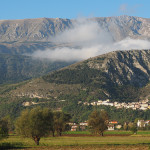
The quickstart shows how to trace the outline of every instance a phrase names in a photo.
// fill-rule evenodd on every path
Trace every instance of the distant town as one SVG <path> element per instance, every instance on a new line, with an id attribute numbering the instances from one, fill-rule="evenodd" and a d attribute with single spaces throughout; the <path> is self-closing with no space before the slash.
<path id="1" fill-rule="evenodd" d="M 90 102 L 92 103 L 85 102 L 82 104 L 87 105 L 91 105 L 96 106 L 103 105 L 116 107 L 117 109 L 121 108 L 125 108 L 128 109 L 130 108 L 134 110 L 140 109 L 138 110 L 145 110 L 150 109 L 150 104 L 148 99 L 139 101 L 140 102 L 131 102 L 127 103 L 123 102 L 124 103 L 114 102 L 110 102 L 110 100 L 108 99 L 104 101 L 100 100 L 96 101 L 98 102 Z M 79 101 L 78 104 L 82 103 L 82 101 Z"/>
<path id="2" fill-rule="evenodd" d="M 96 101 L 98 102 L 91 102 L 91 103 L 79 101 L 78 104 L 82 104 L 83 102 L 83 105 L 88 105 L 97 106 L 101 105 L 110 106 L 116 107 L 117 109 L 122 108 L 130 109 L 128 108 L 130 108 L 134 110 L 145 110 L 150 109 L 150 103 L 148 99 L 139 101 L 140 102 L 131 102 L 127 103 L 123 102 L 122 103 L 116 102 L 110 102 L 110 100 L 108 99 L 104 101 L 100 100 Z M 22 105 L 25 106 L 35 105 L 38 104 L 43 103 L 45 102 L 38 102 L 38 103 L 30 101 L 31 102 L 23 102 Z M 62 101 L 66 101 L 64 100 L 59 100 Z"/>

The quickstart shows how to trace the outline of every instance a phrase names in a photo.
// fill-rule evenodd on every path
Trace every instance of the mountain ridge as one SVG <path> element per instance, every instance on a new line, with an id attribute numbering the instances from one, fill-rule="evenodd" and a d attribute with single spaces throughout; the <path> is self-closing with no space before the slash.
<path id="1" fill-rule="evenodd" d="M 39 41 L 43 40 L 45 41 L 49 40 L 49 37 L 52 36 L 56 35 L 56 34 L 72 27 L 73 27 L 73 23 L 77 21 L 76 19 L 72 19 L 52 18 L 39 18 L 37 19 L 32 19 L 12 20 L 1 20 L 0 23 L 0 36 L 1 34 L 0 42 L 4 42 L 9 41 L 7 42 L 14 41 Z M 136 38 L 137 35 L 139 39 L 140 38 L 145 39 L 150 39 L 149 28 L 150 24 L 150 20 L 149 18 L 145 18 L 129 16 L 119 16 L 117 17 L 102 17 L 88 18 L 88 20 L 92 20 L 98 22 L 99 26 L 103 28 L 103 29 L 112 33 L 113 39 L 116 41 L 122 40 L 128 36 L 132 38 Z"/>

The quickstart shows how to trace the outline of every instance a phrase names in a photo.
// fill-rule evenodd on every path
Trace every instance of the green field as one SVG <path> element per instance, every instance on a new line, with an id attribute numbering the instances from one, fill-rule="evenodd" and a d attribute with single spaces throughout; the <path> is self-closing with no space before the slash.
<path id="1" fill-rule="evenodd" d="M 140 132 L 136 135 L 130 135 L 128 132 L 124 131 L 119 131 L 120 135 L 116 135 L 116 131 L 109 131 L 107 136 L 107 132 L 106 132 L 104 137 L 96 136 L 88 134 L 81 134 L 81 132 L 78 132 L 78 134 L 65 134 L 61 137 L 52 137 L 42 138 L 40 141 L 40 145 L 36 146 L 33 140 L 28 138 L 23 138 L 19 136 L 14 135 L 10 135 L 9 138 L 1 140 L 0 143 L 0 149 L 4 148 L 7 149 L 9 148 L 14 149 L 38 149 L 36 150 L 45 149 L 61 149 L 59 150 L 71 149 L 75 150 L 76 149 L 81 149 L 85 150 L 94 149 L 137 149 L 138 147 L 138 150 L 142 149 L 142 150 L 150 148 L 150 131 L 142 131 Z M 124 132 L 124 137 L 123 135 Z"/>
<path id="2" fill-rule="evenodd" d="M 104 135 L 130 135 L 133 133 L 130 131 L 119 130 L 116 130 L 112 131 L 106 131 L 105 130 Z M 77 134 L 81 135 L 80 134 L 86 135 L 90 135 L 92 134 L 88 131 L 67 131 L 69 132 L 65 132 L 63 133 L 68 135 L 72 134 L 79 135 Z M 137 135 L 146 135 L 144 134 L 150 135 L 150 131 L 139 131 L 138 130 Z"/>

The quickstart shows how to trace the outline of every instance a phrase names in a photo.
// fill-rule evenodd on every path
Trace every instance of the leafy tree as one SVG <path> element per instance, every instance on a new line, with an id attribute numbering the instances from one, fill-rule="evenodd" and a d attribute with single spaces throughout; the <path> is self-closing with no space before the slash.
<path id="1" fill-rule="evenodd" d="M 7 123 L 7 125 L 9 132 L 13 132 L 14 130 L 14 120 L 10 115 L 6 115 L 8 116 L 3 117 L 3 121 L 4 119 Z"/>
<path id="2" fill-rule="evenodd" d="M 103 136 L 103 132 L 107 129 L 108 123 L 108 114 L 103 110 L 101 111 L 94 111 L 90 114 L 88 122 L 89 127 L 91 130 L 93 132 L 97 134 L 101 134 L 99 135 Z"/>
<path id="3" fill-rule="evenodd" d="M 135 124 L 137 124 L 138 120 L 144 120 L 141 118 L 136 118 L 134 121 Z"/>
<path id="4" fill-rule="evenodd" d="M 137 133 L 137 126 L 134 122 L 130 128 L 130 129 L 134 135 L 135 134 Z"/>
<path id="5" fill-rule="evenodd" d="M 135 123 L 129 122 L 128 124 L 128 128 L 131 129 L 134 124 Z"/>
<path id="6" fill-rule="evenodd" d="M 68 114 L 66 114 L 62 112 L 55 112 L 54 115 L 54 129 L 57 133 L 57 134 L 61 136 L 63 130 L 64 132 L 65 128 L 66 130 L 67 124 L 71 118 L 72 117 Z"/>
<path id="7" fill-rule="evenodd" d="M 128 126 L 126 122 L 125 122 L 123 126 L 123 129 L 127 131 L 128 130 Z"/>
<path id="8" fill-rule="evenodd" d="M 16 120 L 16 125 L 15 123 L 16 128 L 16 132 L 19 134 L 25 136 L 23 137 L 28 137 L 33 139 L 38 146 L 39 144 L 40 138 L 43 137 L 44 137 L 50 134 L 50 131 L 53 125 L 53 115 L 51 111 L 47 108 L 42 109 L 39 107 L 35 108 L 32 108 L 34 109 L 28 110 L 28 109 L 22 112 L 20 117 Z"/>
<path id="9" fill-rule="evenodd" d="M 1 119 L 0 122 L 0 139 L 4 138 L 8 136 L 8 124 L 7 120 Z"/>

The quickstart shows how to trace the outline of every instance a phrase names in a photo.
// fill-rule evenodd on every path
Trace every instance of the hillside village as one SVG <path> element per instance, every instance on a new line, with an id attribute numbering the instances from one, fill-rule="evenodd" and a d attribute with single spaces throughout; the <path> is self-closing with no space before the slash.
<path id="1" fill-rule="evenodd" d="M 90 102 L 92 103 L 85 102 L 82 104 L 87 105 L 91 105 L 96 106 L 103 105 L 116 107 L 117 109 L 122 108 L 124 108 L 128 109 L 130 108 L 134 110 L 140 109 L 138 110 L 145 110 L 150 109 L 150 104 L 148 99 L 139 101 L 140 102 L 131 102 L 127 103 L 123 102 L 124 103 L 114 102 L 110 102 L 110 100 L 108 99 L 104 101 L 100 100 L 96 101 L 98 102 Z M 82 103 L 80 100 L 79 103 Z"/>
<path id="2" fill-rule="evenodd" d="M 123 102 L 124 103 L 114 102 L 110 102 L 110 100 L 108 99 L 104 101 L 100 100 L 99 99 L 96 103 L 95 101 L 90 103 L 86 102 L 79 101 L 78 104 L 84 103 L 83 104 L 83 105 L 87 105 L 98 106 L 103 105 L 108 106 L 112 106 L 118 108 L 116 109 L 123 108 L 129 109 L 130 108 L 134 110 L 146 110 L 150 109 L 150 103 L 148 99 L 139 101 L 140 102 L 131 102 L 127 103 Z M 22 105 L 25 106 L 29 106 L 38 104 L 43 103 L 45 102 L 38 102 L 38 103 L 30 101 L 31 102 L 23 102 Z M 60 101 L 64 101 L 66 100 L 62 100 Z"/>

